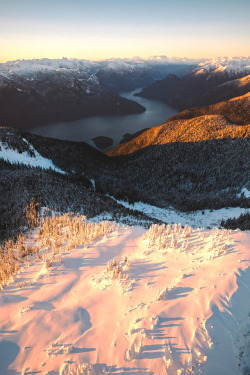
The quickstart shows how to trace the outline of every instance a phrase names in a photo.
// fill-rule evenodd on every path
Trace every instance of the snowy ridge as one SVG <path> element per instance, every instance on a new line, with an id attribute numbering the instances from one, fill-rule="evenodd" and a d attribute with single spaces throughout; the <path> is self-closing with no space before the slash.
<path id="1" fill-rule="evenodd" d="M 32 71 L 57 71 L 62 70 L 83 71 L 87 72 L 91 70 L 96 71 L 100 69 L 115 70 L 119 71 L 122 70 L 127 70 L 149 64 L 187 64 L 194 65 L 199 64 L 197 70 L 197 74 L 206 71 L 208 72 L 213 71 L 222 72 L 226 71 L 239 72 L 243 70 L 250 70 L 250 57 L 227 57 L 207 60 L 203 58 L 199 59 L 192 59 L 162 56 L 151 56 L 148 58 L 142 58 L 137 56 L 132 58 L 112 58 L 104 60 L 87 60 L 83 59 L 81 60 L 73 58 L 49 59 L 48 58 L 27 60 L 19 60 L 9 61 L 5 63 L 0 63 L 0 73 L 16 73 Z"/>
<path id="2" fill-rule="evenodd" d="M 51 169 L 59 173 L 65 174 L 66 172 L 62 171 L 61 169 L 56 167 L 51 160 L 43 157 L 36 151 L 32 145 L 28 143 L 26 139 L 22 139 L 28 146 L 29 150 L 20 152 L 16 149 L 11 147 L 0 141 L 0 159 L 3 159 L 8 162 L 12 164 L 23 164 L 27 166 L 34 167 L 39 167 L 45 169 Z"/>
<path id="3" fill-rule="evenodd" d="M 5 63 L 0 63 L 0 73 L 16 73 L 32 71 L 54 71 L 62 69 L 77 71 L 86 71 L 94 69 L 98 70 L 102 68 L 114 70 L 128 70 L 132 68 L 139 67 L 142 65 L 147 65 L 148 63 L 155 64 L 197 64 L 205 59 L 199 59 L 175 58 L 169 58 L 165 56 L 152 56 L 147 59 L 138 57 L 121 59 L 117 58 L 113 58 L 104 60 L 79 60 L 74 58 L 48 59 L 49 58 L 26 60 L 19 60 L 9 61 Z"/>
<path id="4" fill-rule="evenodd" d="M 11 61 L 4 63 L 0 64 L 0 72 L 4 72 L 15 73 L 29 71 L 54 71 L 60 69 L 68 69 L 72 70 L 87 69 L 91 64 L 89 61 L 85 60 L 69 59 L 65 58 L 59 59 L 52 59 L 42 58 L 44 59 L 20 60 Z"/>
<path id="5" fill-rule="evenodd" d="M 208 73 L 222 73 L 235 74 L 244 73 L 249 74 L 250 70 L 250 57 L 248 56 L 246 57 L 228 57 L 213 59 L 200 63 L 197 69 L 196 70 L 196 75 Z"/>
<path id="6" fill-rule="evenodd" d="M 250 196 L 250 191 L 246 188 L 248 187 L 244 187 L 240 190 L 242 191 L 237 195 L 239 196 L 243 195 L 247 198 L 249 198 Z"/>

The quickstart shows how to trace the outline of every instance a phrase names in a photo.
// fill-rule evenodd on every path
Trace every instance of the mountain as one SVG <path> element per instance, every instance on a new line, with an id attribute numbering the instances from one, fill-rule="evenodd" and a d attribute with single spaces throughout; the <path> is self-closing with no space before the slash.
<path id="1" fill-rule="evenodd" d="M 200 63 L 199 66 L 194 68 L 192 72 L 183 77 L 179 77 L 174 74 L 167 75 L 164 79 L 156 81 L 135 95 L 160 100 L 180 110 L 196 106 L 201 106 L 213 104 L 223 100 L 231 99 L 232 97 L 245 95 L 249 90 L 250 57 L 245 58 L 219 59 Z"/>
<path id="2" fill-rule="evenodd" d="M 124 136 L 125 143 L 104 154 L 83 142 L 72 142 L 46 138 L 8 127 L 0 127 L 0 375 L 27 374 L 148 375 L 167 373 L 173 375 L 201 374 L 244 375 L 250 374 L 250 257 L 250 213 L 250 153 L 249 94 L 211 105 L 184 111 L 157 127 Z M 248 76 L 225 83 L 229 92 L 233 87 L 248 86 Z M 49 75 L 42 70 L 41 77 L 46 77 L 44 84 L 40 81 L 40 95 L 47 95 Z M 219 229 L 220 225 L 234 229 L 239 227 L 247 231 Z M 68 72 L 61 82 L 70 82 Z M 55 90 L 51 100 L 59 95 Z M 71 91 L 66 86 L 65 96 Z M 239 217 L 232 218 L 236 211 Z M 193 228 L 188 220 L 196 224 Z"/>
<path id="3" fill-rule="evenodd" d="M 196 110 L 199 115 L 195 116 L 196 113 L 194 109 L 190 116 L 188 110 L 178 115 L 174 116 L 173 120 L 169 121 L 162 125 L 151 128 L 129 142 L 124 143 L 106 152 L 107 155 L 112 156 L 117 156 L 130 154 L 147 147 L 152 146 L 164 145 L 169 143 L 182 142 L 180 143 L 201 142 L 211 140 L 232 138 L 236 139 L 243 138 L 248 138 L 250 133 L 250 124 L 242 126 L 228 122 L 223 116 L 214 114 L 206 114 L 206 106 Z M 239 117 L 239 121 L 242 121 L 242 117 L 244 121 L 249 121 L 249 117 L 247 117 L 242 109 L 242 116 Z M 249 111 L 249 101 L 250 97 L 249 94 L 246 98 L 247 107 Z M 212 105 L 212 109 L 208 108 L 208 113 L 216 110 Z M 184 117 L 187 112 L 188 120 Z M 231 102 L 237 104 L 237 100 Z M 215 108 L 221 108 L 219 104 Z"/>
<path id="4" fill-rule="evenodd" d="M 189 119 L 201 116 L 208 115 L 221 115 L 225 117 L 225 119 L 235 124 L 244 125 L 250 124 L 250 93 L 248 93 L 239 97 L 235 97 L 227 101 L 225 101 L 208 106 L 202 107 L 197 107 L 185 110 L 181 112 L 174 116 L 170 117 L 167 122 L 175 121 L 173 120 Z M 240 81 L 245 79 L 249 80 L 250 76 L 248 76 L 241 79 Z"/>
<path id="5" fill-rule="evenodd" d="M 120 220 L 126 223 L 140 222 L 147 226 L 152 223 L 152 219 L 134 210 L 130 210 L 117 203 L 112 199 L 97 191 L 95 187 L 95 176 L 99 175 L 106 179 L 111 176 L 111 168 L 108 157 L 87 144 L 46 138 L 25 133 L 15 129 L 7 128 L 0 128 L 0 205 L 1 209 L 0 220 L 0 240 L 15 236 L 27 226 L 27 221 L 25 213 L 25 209 L 33 199 L 42 207 L 47 207 L 56 212 L 78 212 L 90 217 L 107 217 L 112 220 Z"/>
<path id="6" fill-rule="evenodd" d="M 121 97 L 118 94 L 110 92 L 101 85 L 96 76 L 89 75 L 85 72 L 68 70 L 64 68 L 50 71 L 45 68 L 44 70 L 18 71 L 12 69 L 9 73 L 0 74 L 0 122 L 2 125 L 7 124 L 11 127 L 22 128 L 26 128 L 44 124 L 62 121 L 70 121 L 89 116 L 109 114 L 120 114 L 139 113 L 145 111 L 145 108 L 139 104 Z"/>
<path id="7" fill-rule="evenodd" d="M 201 62 L 198 67 L 194 68 L 197 75 L 207 73 L 210 77 L 216 75 L 227 73 L 230 78 L 234 77 L 239 74 L 245 75 L 250 69 L 250 56 L 243 57 L 220 57 L 205 61 Z"/>
<path id="8" fill-rule="evenodd" d="M 249 70 L 249 60 L 241 58 L 211 61 L 182 59 L 174 58 L 170 59 L 164 56 L 154 56 L 148 59 L 142 59 L 138 57 L 131 59 L 111 59 L 100 61 L 69 59 L 18 60 L 0 64 L 0 125 L 22 129 L 26 129 L 50 123 L 69 121 L 97 115 L 124 114 L 141 113 L 146 109 L 138 103 L 121 97 L 118 93 L 120 92 L 150 85 L 142 91 L 140 95 L 164 101 L 170 105 L 179 109 L 208 104 L 244 94 L 249 90 L 249 78 L 240 80 Z"/>
<path id="9" fill-rule="evenodd" d="M 120 165 L 120 172 L 115 179 L 96 182 L 103 190 L 119 199 L 127 200 L 132 203 L 140 201 L 155 206 L 163 208 L 173 207 L 182 211 L 190 211 L 210 209 L 219 209 L 223 207 L 249 207 L 250 199 L 241 192 L 246 186 L 249 191 L 250 168 L 249 164 L 250 146 L 249 138 L 239 138 L 231 139 L 222 139 L 210 140 L 199 142 L 174 142 L 148 146 L 128 155 L 115 157 L 116 162 Z"/>
<path id="10" fill-rule="evenodd" d="M 33 197 L 42 207 L 47 206 L 56 211 L 63 212 L 71 211 L 83 213 L 88 217 L 106 214 L 113 218 L 120 217 L 125 221 L 136 218 L 148 223 L 153 220 L 149 216 L 126 209 L 117 200 L 123 200 L 131 203 L 139 201 L 162 208 L 172 208 L 183 211 L 217 209 L 225 207 L 249 207 L 250 203 L 249 194 L 250 167 L 249 162 L 250 147 L 249 136 L 250 126 L 248 122 L 249 94 L 241 97 L 206 108 L 194 109 L 188 113 L 178 115 L 191 118 L 176 119 L 145 131 L 140 135 L 104 154 L 82 142 L 72 142 L 46 138 L 9 128 L 0 128 L 0 175 L 1 237 L 11 236 L 19 228 L 25 226 L 25 208 Z M 238 122 L 231 123 L 234 117 Z"/>
<path id="11" fill-rule="evenodd" d="M 236 206 L 249 207 L 249 196 L 241 193 L 242 189 L 247 186 L 250 179 L 250 163 L 249 159 L 250 151 L 250 125 L 241 125 L 233 124 L 220 115 L 204 115 L 196 118 L 171 121 L 148 130 L 132 140 L 106 152 L 107 155 L 119 165 L 122 172 L 115 182 L 107 181 L 101 187 L 120 199 L 127 199 L 131 202 L 140 201 L 160 207 L 166 207 L 173 206 L 178 209 L 186 211 L 210 208 L 232 207 Z"/>
<path id="12" fill-rule="evenodd" d="M 181 75 L 185 74 L 193 69 L 195 63 L 186 59 L 173 60 L 165 58 L 147 60 L 138 58 L 132 59 L 111 59 L 100 61 L 93 61 L 62 58 L 63 59 L 18 60 L 0 64 L 0 125 L 25 129 L 35 126 L 63 121 L 71 121 L 82 118 L 99 115 L 141 113 L 146 109 L 136 102 L 128 100 L 119 96 L 118 92 L 130 90 L 147 85 L 171 72 Z"/>
<path id="13" fill-rule="evenodd" d="M 135 58 L 133 59 L 115 59 L 105 60 L 105 61 L 100 69 L 96 74 L 98 78 L 103 85 L 113 91 L 130 91 L 140 87 L 144 87 L 152 83 L 157 79 L 160 79 L 169 73 L 173 73 L 181 77 L 189 73 L 197 66 L 197 62 L 193 60 L 183 59 L 171 59 L 164 57 L 159 57 L 155 56 L 148 59 Z"/>

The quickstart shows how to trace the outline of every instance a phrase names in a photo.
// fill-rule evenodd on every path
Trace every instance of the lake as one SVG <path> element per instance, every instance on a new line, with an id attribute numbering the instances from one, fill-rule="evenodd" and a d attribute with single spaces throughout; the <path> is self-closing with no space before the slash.
<path id="1" fill-rule="evenodd" d="M 73 141 L 85 141 L 95 148 L 95 145 L 92 139 L 98 136 L 104 136 L 113 138 L 114 142 L 112 147 L 117 146 L 125 133 L 134 133 L 145 128 L 150 128 L 163 123 L 170 117 L 178 113 L 178 111 L 161 102 L 154 100 L 132 96 L 136 92 L 138 92 L 142 89 L 138 89 L 128 92 L 124 92 L 118 93 L 124 97 L 136 101 L 145 107 L 146 111 L 140 114 L 125 115 L 99 116 L 77 120 L 70 122 L 63 122 L 41 126 L 29 130 L 31 133 L 48 137 Z"/>

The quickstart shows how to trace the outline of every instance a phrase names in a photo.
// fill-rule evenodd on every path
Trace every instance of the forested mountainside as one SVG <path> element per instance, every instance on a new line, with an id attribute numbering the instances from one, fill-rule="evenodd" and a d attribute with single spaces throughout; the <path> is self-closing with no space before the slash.
<path id="1" fill-rule="evenodd" d="M 15 74 L 11 74 L 8 78 L 0 76 L 0 124 L 22 129 L 55 122 L 66 121 L 72 121 L 81 118 L 97 115 L 142 113 L 146 109 L 138 103 L 121 97 L 117 94 L 109 91 L 98 82 L 87 77 L 85 83 L 83 78 L 76 77 L 70 72 L 66 72 L 41 72 L 35 77 L 31 74 L 32 78 L 20 77 Z"/>
<path id="2" fill-rule="evenodd" d="M 120 175 L 116 180 L 110 179 L 101 184 L 102 189 L 119 198 L 127 199 L 131 201 L 143 201 L 161 207 L 173 206 L 183 211 L 211 208 L 217 209 L 223 207 L 238 206 L 249 207 L 250 201 L 240 190 L 249 184 L 250 176 L 250 145 L 249 138 L 238 138 L 232 139 L 228 138 L 194 142 L 177 142 L 153 145 L 140 149 L 132 154 L 115 157 L 115 161 L 120 165 Z"/>
<path id="3" fill-rule="evenodd" d="M 239 125 L 231 122 L 221 115 L 205 114 L 211 112 L 214 106 L 197 109 L 198 117 L 179 120 L 177 114 L 176 119 L 148 130 L 132 140 L 106 152 L 111 158 L 119 164 L 123 174 L 116 181 L 108 180 L 105 189 L 115 196 L 133 201 L 141 201 L 162 207 L 173 206 L 181 210 L 191 210 L 242 205 L 249 208 L 249 195 L 242 193 L 242 188 L 249 187 L 250 175 L 250 141 L 249 136 L 250 132 L 249 117 L 249 94 L 241 98 L 237 98 L 226 103 L 220 103 L 214 108 L 222 113 L 226 112 L 230 119 L 234 117 L 230 114 L 235 107 L 237 122 L 240 124 L 248 122 L 248 125 Z"/>
<path id="4" fill-rule="evenodd" d="M 82 177 L 71 175 L 65 175 L 53 171 L 40 168 L 29 167 L 24 165 L 13 165 L 0 159 L 0 205 L 1 209 L 0 222 L 0 241 L 4 239 L 14 237 L 28 225 L 25 209 L 33 199 L 40 207 L 48 207 L 52 210 L 59 213 L 72 212 L 83 214 L 88 218 L 97 217 L 106 218 L 132 224 L 139 223 L 146 227 L 150 225 L 155 221 L 143 214 L 134 210 L 127 209 L 110 198 L 95 191 L 90 181 Z"/>
<path id="5" fill-rule="evenodd" d="M 198 106 L 210 105 L 222 101 L 246 94 L 250 89 L 250 78 L 249 74 L 250 70 L 250 65 L 249 58 L 241 58 L 233 60 L 229 59 L 220 59 L 210 62 L 201 63 L 198 67 L 194 68 L 192 72 L 183 77 L 179 77 L 174 74 L 167 75 L 164 79 L 156 81 L 135 95 L 160 100 L 180 110 Z"/>
<path id="6" fill-rule="evenodd" d="M 188 119 L 179 119 L 168 122 L 162 125 L 151 128 L 129 142 L 120 145 L 106 152 L 106 154 L 110 156 L 127 155 L 146 147 L 151 146 L 164 145 L 169 143 L 178 142 L 184 143 L 197 142 L 220 139 L 235 138 L 233 139 L 242 138 L 248 138 L 250 133 L 250 124 L 242 126 L 242 125 L 233 124 L 228 121 L 221 115 L 205 115 L 201 116 Z"/>
<path id="7" fill-rule="evenodd" d="M 169 122 L 176 120 L 185 119 L 189 119 L 201 116 L 208 115 L 221 115 L 225 117 L 225 119 L 235 124 L 244 125 L 250 124 L 250 92 L 244 95 L 239 97 L 235 97 L 227 101 L 225 101 L 208 106 L 191 108 L 183 111 L 174 116 L 171 117 L 166 121 Z"/>
<path id="8" fill-rule="evenodd" d="M 120 216 L 126 221 L 136 216 L 145 223 L 153 222 L 149 217 L 126 210 L 105 194 L 131 201 L 141 201 L 161 207 L 172 206 L 183 211 L 232 206 L 249 207 L 250 199 L 244 193 L 244 188 L 249 190 L 250 170 L 250 161 L 249 126 L 232 125 L 221 116 L 211 115 L 189 120 L 180 120 L 148 130 L 135 139 L 120 146 L 127 148 L 130 143 L 132 152 L 127 155 L 109 157 L 86 144 L 45 138 L 13 129 L 0 128 L 0 154 L 1 226 L 2 230 L 1 237 L 13 235 L 18 228 L 25 225 L 25 208 L 33 197 L 41 206 L 48 206 L 55 210 L 81 212 L 89 217 L 107 213 L 113 218 Z M 117 148 L 108 152 L 109 155 L 117 154 Z M 141 138 L 146 141 L 138 142 Z M 153 130 L 156 134 L 150 135 Z"/>
<path id="9" fill-rule="evenodd" d="M 77 212 L 90 217 L 101 215 L 110 219 L 118 219 L 125 222 L 141 221 L 144 226 L 150 225 L 154 220 L 140 213 L 123 207 L 110 198 L 95 190 L 95 181 L 91 178 L 99 175 L 106 179 L 105 174 L 110 175 L 111 169 L 108 157 L 87 144 L 74 142 L 56 140 L 33 135 L 9 128 L 0 128 L 0 205 L 1 209 L 0 222 L 0 239 L 11 237 L 27 225 L 27 219 L 25 213 L 25 209 L 32 199 L 42 207 L 47 207 L 58 212 Z"/>

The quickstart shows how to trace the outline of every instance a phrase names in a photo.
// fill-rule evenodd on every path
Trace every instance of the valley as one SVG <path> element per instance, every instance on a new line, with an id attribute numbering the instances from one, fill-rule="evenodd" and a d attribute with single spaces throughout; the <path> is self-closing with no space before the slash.
<path id="1" fill-rule="evenodd" d="M 126 133 L 134 133 L 148 127 L 153 127 L 163 123 L 170 117 L 176 114 L 176 110 L 161 102 L 144 98 L 136 98 L 132 95 L 139 90 L 138 89 L 128 92 L 120 92 L 119 95 L 128 100 L 134 100 L 146 109 L 143 113 L 133 114 L 128 115 L 96 116 L 71 122 L 57 123 L 33 128 L 29 130 L 32 134 L 35 134 L 60 139 L 74 141 L 82 141 L 86 142 L 92 146 L 96 146 L 92 138 L 101 137 L 110 137 L 113 141 L 112 148 L 118 145 Z M 99 147 L 100 149 L 105 151 L 112 147 Z"/>
<path id="2" fill-rule="evenodd" d="M 192 70 L 197 63 L 193 61 L 169 59 L 163 57 L 162 59 L 109 59 L 101 61 L 95 61 L 61 58 L 63 59 L 48 59 L 18 60 L 0 64 L 0 123 L 6 126 L 25 130 L 40 126 L 63 122 L 71 122 L 84 118 L 96 116 L 137 114 L 145 112 L 145 108 L 133 100 L 128 100 L 121 97 L 118 92 L 126 90 L 133 90 L 153 82 L 157 78 L 161 78 L 172 71 L 181 76 Z M 13 113 L 12 107 L 16 107 Z"/>
<path id="3" fill-rule="evenodd" d="M 250 131 L 249 58 L 219 59 L 213 61 L 177 59 L 162 56 L 148 59 L 113 59 L 98 61 L 67 59 L 20 60 L 0 65 L 0 225 L 0 375 L 103 375 L 247 375 L 250 370 L 249 300 L 250 266 Z"/>

